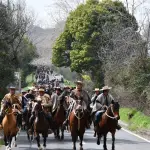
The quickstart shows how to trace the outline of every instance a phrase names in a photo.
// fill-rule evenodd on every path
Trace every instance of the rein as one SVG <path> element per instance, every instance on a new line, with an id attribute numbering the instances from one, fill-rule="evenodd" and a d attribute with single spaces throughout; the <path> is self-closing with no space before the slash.
<path id="1" fill-rule="evenodd" d="M 114 111 L 113 113 L 112 105 L 111 107 L 111 111 L 113 115 L 113 116 L 108 115 L 108 112 L 107 114 L 108 108 L 107 111 L 105 113 L 106 116 L 112 119 L 115 119 L 119 116 L 115 116 Z"/>

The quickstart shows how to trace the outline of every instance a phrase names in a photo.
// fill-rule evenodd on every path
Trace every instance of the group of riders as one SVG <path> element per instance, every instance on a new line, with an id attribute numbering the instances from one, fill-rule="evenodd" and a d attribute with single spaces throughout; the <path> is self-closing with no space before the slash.
<path id="1" fill-rule="evenodd" d="M 100 120 L 102 115 L 107 109 L 111 103 L 114 99 L 110 93 L 109 92 L 111 88 L 112 87 L 105 86 L 101 89 L 95 87 L 94 94 L 90 99 L 90 97 L 87 91 L 83 89 L 85 84 L 81 81 L 77 81 L 76 83 L 75 81 L 76 87 L 70 87 L 66 86 L 62 89 L 61 87 L 57 87 L 53 89 L 49 89 L 49 86 L 42 86 L 36 85 L 31 88 L 28 90 L 22 90 L 21 95 L 17 95 L 16 92 L 16 88 L 12 86 L 9 89 L 9 93 L 5 95 L 3 99 L 1 101 L 1 105 L 0 124 L 1 124 L 4 117 L 3 108 L 4 104 L 9 102 L 13 105 L 17 105 L 17 109 L 21 111 L 20 112 L 17 117 L 17 122 L 19 126 L 19 122 L 20 118 L 24 121 L 26 116 L 27 110 L 30 104 L 32 105 L 32 110 L 31 115 L 29 119 L 29 127 L 30 125 L 28 132 L 33 132 L 33 124 L 35 120 L 35 113 L 38 109 L 38 111 L 43 111 L 47 120 L 48 120 L 49 124 L 49 132 L 51 133 L 54 131 L 55 127 L 55 123 L 53 117 L 59 104 L 62 99 L 66 99 L 65 100 L 63 105 L 65 109 L 66 119 L 63 124 L 64 128 L 69 125 L 69 118 L 70 114 L 74 107 L 72 102 L 75 101 L 79 100 L 83 102 L 84 102 L 85 108 L 84 106 L 85 111 L 88 115 L 89 116 L 87 120 L 86 128 L 90 128 L 90 126 L 93 120 L 94 120 L 94 125 L 96 130 L 97 126 L 97 125 Z M 116 129 L 121 129 L 121 126 L 117 123 Z"/>

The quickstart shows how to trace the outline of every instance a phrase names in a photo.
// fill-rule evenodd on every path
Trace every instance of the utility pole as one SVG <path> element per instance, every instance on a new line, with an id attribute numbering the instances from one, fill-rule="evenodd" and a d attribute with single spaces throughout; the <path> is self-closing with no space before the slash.
<path id="1" fill-rule="evenodd" d="M 19 80 L 19 93 L 21 93 L 21 71 L 19 67 L 19 78 L 18 76 Z"/>

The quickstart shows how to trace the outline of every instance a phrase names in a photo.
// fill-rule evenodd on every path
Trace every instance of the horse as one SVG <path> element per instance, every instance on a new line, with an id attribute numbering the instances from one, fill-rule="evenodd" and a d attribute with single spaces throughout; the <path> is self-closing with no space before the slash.
<path id="1" fill-rule="evenodd" d="M 21 106 L 20 108 L 19 104 L 13 104 L 12 106 L 14 114 L 16 118 L 17 122 L 17 125 L 21 130 L 22 126 L 22 117 Z"/>
<path id="2" fill-rule="evenodd" d="M 104 137 L 104 141 L 103 146 L 104 150 L 107 150 L 107 146 L 106 144 L 107 140 L 107 136 L 108 132 L 110 132 L 112 136 L 112 150 L 115 150 L 115 137 L 116 129 L 118 122 L 119 118 L 120 120 L 119 110 L 120 106 L 118 102 L 116 102 L 112 101 L 110 105 L 107 109 L 105 113 L 103 113 L 101 120 L 100 122 L 99 120 L 97 131 L 97 145 L 100 145 L 100 140 L 102 136 Z"/>
<path id="3" fill-rule="evenodd" d="M 17 146 L 16 143 L 16 136 L 19 130 L 17 127 L 17 121 L 15 116 L 13 110 L 12 104 L 9 102 L 5 102 L 4 105 L 2 112 L 5 116 L 3 120 L 2 121 L 2 127 L 4 131 L 4 140 L 6 148 L 6 150 L 11 150 L 12 142 L 12 138 L 14 137 L 15 139 L 15 143 L 14 141 L 15 147 Z"/>
<path id="4" fill-rule="evenodd" d="M 76 100 L 75 103 L 74 107 L 69 117 L 69 122 L 72 139 L 73 145 L 73 150 L 76 150 L 76 142 L 78 138 L 79 135 L 80 141 L 80 150 L 83 150 L 83 137 L 85 132 L 88 116 L 87 118 L 86 108 L 83 106 L 85 106 L 85 102 L 84 104 L 81 100 Z"/>
<path id="5" fill-rule="evenodd" d="M 40 134 L 42 134 L 44 143 L 43 146 L 45 150 L 46 148 L 46 143 L 48 135 L 49 123 L 45 116 L 45 115 L 44 111 L 39 109 L 40 110 L 36 110 L 35 113 L 35 118 L 36 116 L 34 123 L 34 135 L 37 142 L 38 149 L 42 149 L 40 143 Z M 41 107 L 41 104 L 37 104 L 37 106 Z"/>
<path id="6" fill-rule="evenodd" d="M 57 138 L 63 140 L 64 138 L 64 129 L 63 122 L 65 121 L 66 117 L 66 111 L 64 107 L 64 101 L 65 103 L 64 99 L 66 98 L 61 99 L 63 100 L 59 100 L 59 103 L 57 109 L 55 110 L 53 115 L 54 121 L 56 125 L 56 129 L 54 135 L 55 133 L 55 138 Z M 61 131 L 61 137 L 60 134 L 60 129 Z"/>
<path id="7" fill-rule="evenodd" d="M 24 129 L 25 129 L 27 134 L 27 138 L 29 142 L 33 141 L 33 133 L 29 133 L 28 130 L 30 129 L 30 125 L 29 121 L 30 117 L 31 117 L 33 104 L 32 101 L 29 101 L 27 106 L 25 107 L 27 107 L 27 111 L 26 112 L 23 116 L 24 125 Z"/>

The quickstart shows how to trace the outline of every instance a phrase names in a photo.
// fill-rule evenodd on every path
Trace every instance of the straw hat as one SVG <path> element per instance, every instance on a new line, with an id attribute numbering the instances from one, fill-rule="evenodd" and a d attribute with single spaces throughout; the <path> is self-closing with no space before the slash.
<path id="1" fill-rule="evenodd" d="M 75 84 L 79 84 L 84 85 L 83 82 L 78 80 L 79 81 L 74 82 Z"/>
<path id="2" fill-rule="evenodd" d="M 94 88 L 96 89 L 92 91 L 96 91 L 94 92 L 99 91 L 101 90 L 98 88 Z"/>
<path id="3" fill-rule="evenodd" d="M 99 91 L 103 91 L 112 89 L 112 87 L 106 86 L 105 86 Z"/>
<path id="4" fill-rule="evenodd" d="M 37 91 L 41 92 L 45 92 L 46 91 L 42 88 L 41 88 Z"/>
<path id="5" fill-rule="evenodd" d="M 16 89 L 16 87 L 14 86 L 10 86 L 9 89 Z"/>

